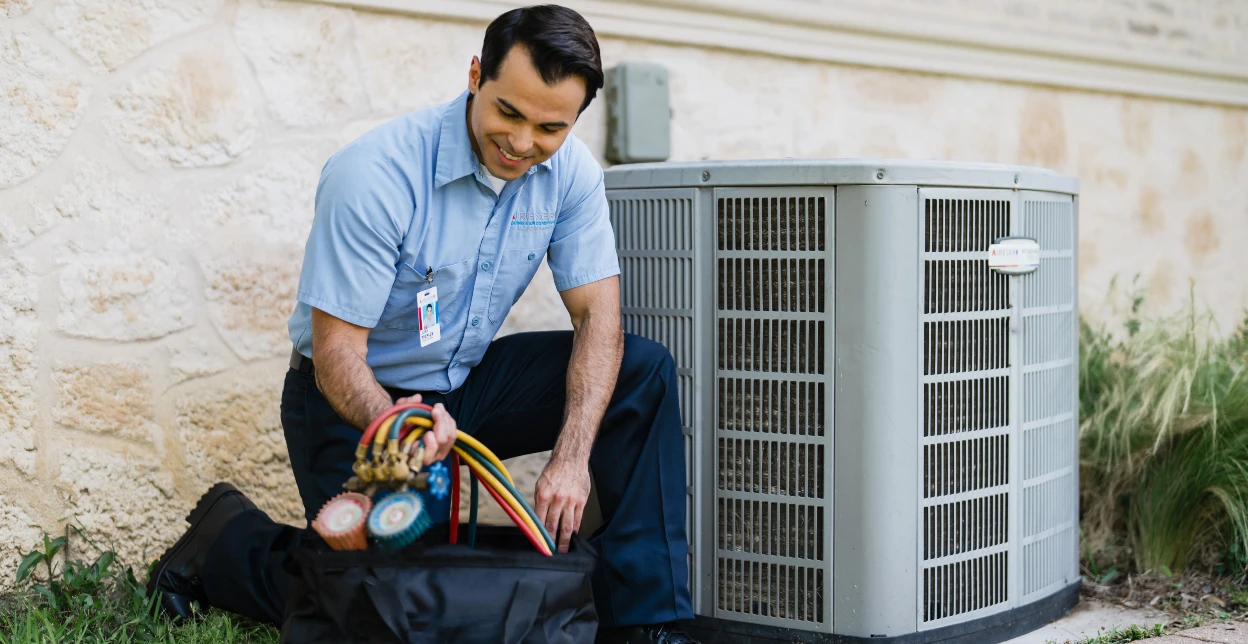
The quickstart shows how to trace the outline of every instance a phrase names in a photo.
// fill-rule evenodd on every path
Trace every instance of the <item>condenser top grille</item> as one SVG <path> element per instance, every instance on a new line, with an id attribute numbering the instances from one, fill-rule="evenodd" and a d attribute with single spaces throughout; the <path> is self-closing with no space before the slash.
<path id="1" fill-rule="evenodd" d="M 1042 168 L 979 163 L 907 160 L 833 159 L 771 159 L 765 160 L 627 164 L 612 169 L 605 174 L 607 190 L 632 188 L 721 187 L 769 187 L 796 186 L 813 187 L 859 185 L 902 185 L 924 187 L 948 187 L 1043 191 L 1072 195 L 1079 194 L 1078 180 Z"/>

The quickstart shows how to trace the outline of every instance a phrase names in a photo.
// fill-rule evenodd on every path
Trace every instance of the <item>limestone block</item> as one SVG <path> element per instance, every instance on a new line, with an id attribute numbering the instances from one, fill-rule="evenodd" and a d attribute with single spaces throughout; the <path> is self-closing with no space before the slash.
<path id="1" fill-rule="evenodd" d="M 206 43 L 198 48 L 147 71 L 132 81 L 113 98 L 113 111 L 106 126 L 113 136 L 129 145 L 146 160 L 155 166 L 191 167 L 226 165 L 245 153 L 254 142 L 258 123 L 252 97 L 246 85 L 246 63 L 230 49 L 217 43 Z"/>
<path id="2" fill-rule="evenodd" d="M 133 253 L 102 253 L 72 258 L 60 274 L 61 307 L 57 319 L 57 327 L 65 333 L 79 337 L 109 340 L 131 340 L 154 339 L 191 326 L 193 322 L 193 309 L 189 294 L 189 277 L 184 269 L 152 256 Z"/>
<path id="3" fill-rule="evenodd" d="M 270 244 L 296 244 L 302 246 L 306 241 L 314 214 L 314 201 L 320 170 L 329 153 L 310 148 L 282 152 L 274 155 L 267 163 L 242 175 L 240 179 L 202 198 L 196 220 L 211 224 L 215 228 L 231 229 L 233 233 Z"/>
<path id="4" fill-rule="evenodd" d="M 571 330 L 572 326 L 569 315 L 554 285 L 553 274 L 544 258 L 528 287 L 510 311 L 499 332 L 499 336 L 508 335 L 513 333 L 546 330 Z"/>
<path id="5" fill-rule="evenodd" d="M 0 189 L 28 178 L 63 149 L 69 137 L 78 125 L 86 108 L 89 92 L 62 61 L 27 34 L 0 29 L 0 115 Z"/>
<path id="6" fill-rule="evenodd" d="M 63 457 L 58 486 L 65 495 L 67 519 L 80 521 L 93 541 L 103 548 L 114 549 L 123 565 L 133 565 L 138 570 L 158 557 L 165 547 L 172 544 L 187 526 L 184 520 L 192 505 L 177 497 L 172 476 L 160 468 L 158 457 L 148 454 L 124 454 L 98 445 L 87 449 L 67 450 Z"/>
<path id="7" fill-rule="evenodd" d="M 30 314 L 34 312 L 38 298 L 38 290 L 35 276 L 31 275 L 20 263 L 10 259 L 0 260 L 0 312 L 7 311 L 11 314 L 16 313 L 23 313 Z M 0 325 L 0 341 L 6 337 L 4 328 Z"/>
<path id="8" fill-rule="evenodd" d="M 32 201 L 15 201 L 6 206 L 0 206 L 0 243 L 16 248 L 27 244 L 59 223 L 61 217 L 56 212 L 38 211 Z"/>
<path id="9" fill-rule="evenodd" d="M 294 126 L 322 125 L 350 118 L 361 110 L 364 100 L 362 88 L 352 62 L 351 31 L 353 16 L 350 10 L 287 2 L 261 2 L 251 0 L 241 3 L 235 23 L 235 32 L 239 46 L 254 66 L 271 112 L 280 122 Z"/>
<path id="10" fill-rule="evenodd" d="M 245 360 L 289 355 L 290 345 L 287 322 L 294 305 L 300 269 L 299 254 L 292 249 L 281 249 L 259 259 L 231 259 L 204 263 L 206 298 L 211 319 L 232 350 Z"/>
<path id="11" fill-rule="evenodd" d="M 204 24 L 221 6 L 221 0 L 148 0 L 144 2 L 117 2 L 113 0 L 62 0 L 47 16 L 45 22 L 54 35 L 84 59 L 95 70 L 101 72 L 112 71 L 158 42 Z"/>
<path id="12" fill-rule="evenodd" d="M 0 497 L 0 587 L 7 587 L 12 585 L 15 578 L 17 568 L 23 556 L 41 544 L 43 531 L 36 521 L 12 498 Z"/>
<path id="13" fill-rule="evenodd" d="M 359 13 L 356 18 L 356 43 L 362 75 L 370 106 L 374 111 L 391 113 L 421 108 L 451 100 L 467 88 L 468 72 L 473 56 L 479 53 L 483 32 L 479 26 L 423 20 L 403 19 L 384 14 Z"/>
<path id="14" fill-rule="evenodd" d="M 33 0 L 0 0 L 0 17 L 13 18 L 22 15 L 33 6 Z"/>
<path id="15" fill-rule="evenodd" d="M 36 205 L 36 219 L 41 227 L 50 227 L 67 220 L 78 226 L 88 226 L 87 230 L 79 229 L 78 238 L 89 238 L 96 234 L 107 236 L 122 236 L 132 239 L 135 234 L 155 226 L 164 226 L 168 221 L 168 208 L 155 197 L 137 190 L 126 181 L 116 178 L 105 166 L 86 157 L 80 157 L 75 162 L 75 167 L 71 178 L 52 199 Z"/>
<path id="16" fill-rule="evenodd" d="M 198 391 L 182 396 L 176 403 L 176 435 L 185 452 L 185 462 L 193 494 L 200 494 L 216 481 L 229 481 L 243 491 L 275 520 L 298 525 L 303 525 L 303 508 L 291 470 L 280 420 L 280 396 L 282 381 L 280 373 L 257 372 L 222 387 Z"/>
<path id="17" fill-rule="evenodd" d="M 234 363 L 227 351 L 217 340 L 198 336 L 183 337 L 179 336 L 167 346 L 167 352 L 171 377 L 174 384 L 219 373 L 230 367 Z"/>
<path id="18" fill-rule="evenodd" d="M 157 430 L 152 402 L 151 375 L 145 364 L 134 362 L 60 366 L 52 373 L 57 397 L 52 412 L 53 419 L 65 427 L 151 443 Z"/>
<path id="19" fill-rule="evenodd" d="M 37 340 L 39 332 L 39 325 L 35 312 L 37 293 L 35 280 L 14 261 L 0 261 L 0 466 L 13 466 L 26 475 L 34 474 L 36 449 L 33 422 L 36 411 L 35 385 L 38 369 Z"/>

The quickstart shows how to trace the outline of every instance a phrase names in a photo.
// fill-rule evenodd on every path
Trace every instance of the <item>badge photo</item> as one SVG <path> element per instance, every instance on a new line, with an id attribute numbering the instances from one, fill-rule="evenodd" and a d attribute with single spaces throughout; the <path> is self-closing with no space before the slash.
<path id="1" fill-rule="evenodd" d="M 420 335 L 420 342 L 422 347 L 440 340 L 440 324 L 437 291 L 436 286 L 418 293 L 417 303 L 419 308 L 418 326 Z"/>

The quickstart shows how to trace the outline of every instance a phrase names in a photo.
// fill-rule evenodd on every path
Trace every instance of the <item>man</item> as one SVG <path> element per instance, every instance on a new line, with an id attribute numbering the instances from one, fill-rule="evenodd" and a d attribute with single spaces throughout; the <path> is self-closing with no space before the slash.
<path id="1" fill-rule="evenodd" d="M 459 424 L 503 458 L 554 449 L 535 487 L 536 512 L 564 552 L 580 524 L 593 473 L 605 525 L 590 540 L 600 554 L 593 587 L 604 641 L 692 643 L 669 622 L 693 617 L 687 585 L 684 458 L 673 361 L 661 345 L 621 332 L 618 269 L 600 166 L 570 130 L 604 81 L 595 33 L 580 15 L 563 7 L 543 6 L 505 12 L 487 28 L 480 58 L 472 61 L 467 92 L 451 103 L 407 114 L 375 129 L 336 153 L 322 171 L 290 332 L 295 351 L 282 394 L 282 420 L 292 467 L 309 522 L 349 477 L 360 430 L 398 400 L 433 403 L 434 430 L 426 435 L 426 464 L 446 458 Z M 280 624 L 290 579 L 280 564 L 303 532 L 273 522 L 229 485 L 219 484 L 199 501 L 187 533 L 159 561 L 148 586 L 162 590 L 165 610 L 183 617 L 195 601 Z M 545 255 L 575 331 L 519 334 L 491 341 Z M 431 324 L 422 324 L 421 311 L 437 312 Z"/>

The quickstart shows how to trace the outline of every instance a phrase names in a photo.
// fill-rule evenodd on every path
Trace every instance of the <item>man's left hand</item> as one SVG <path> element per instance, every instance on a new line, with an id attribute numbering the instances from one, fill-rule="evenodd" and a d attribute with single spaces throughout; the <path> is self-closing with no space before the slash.
<path id="1" fill-rule="evenodd" d="M 587 460 L 575 459 L 566 460 L 553 457 L 544 469 L 536 485 L 536 514 L 556 542 L 559 552 L 568 552 L 571 535 L 578 530 L 590 490 L 590 476 Z"/>

